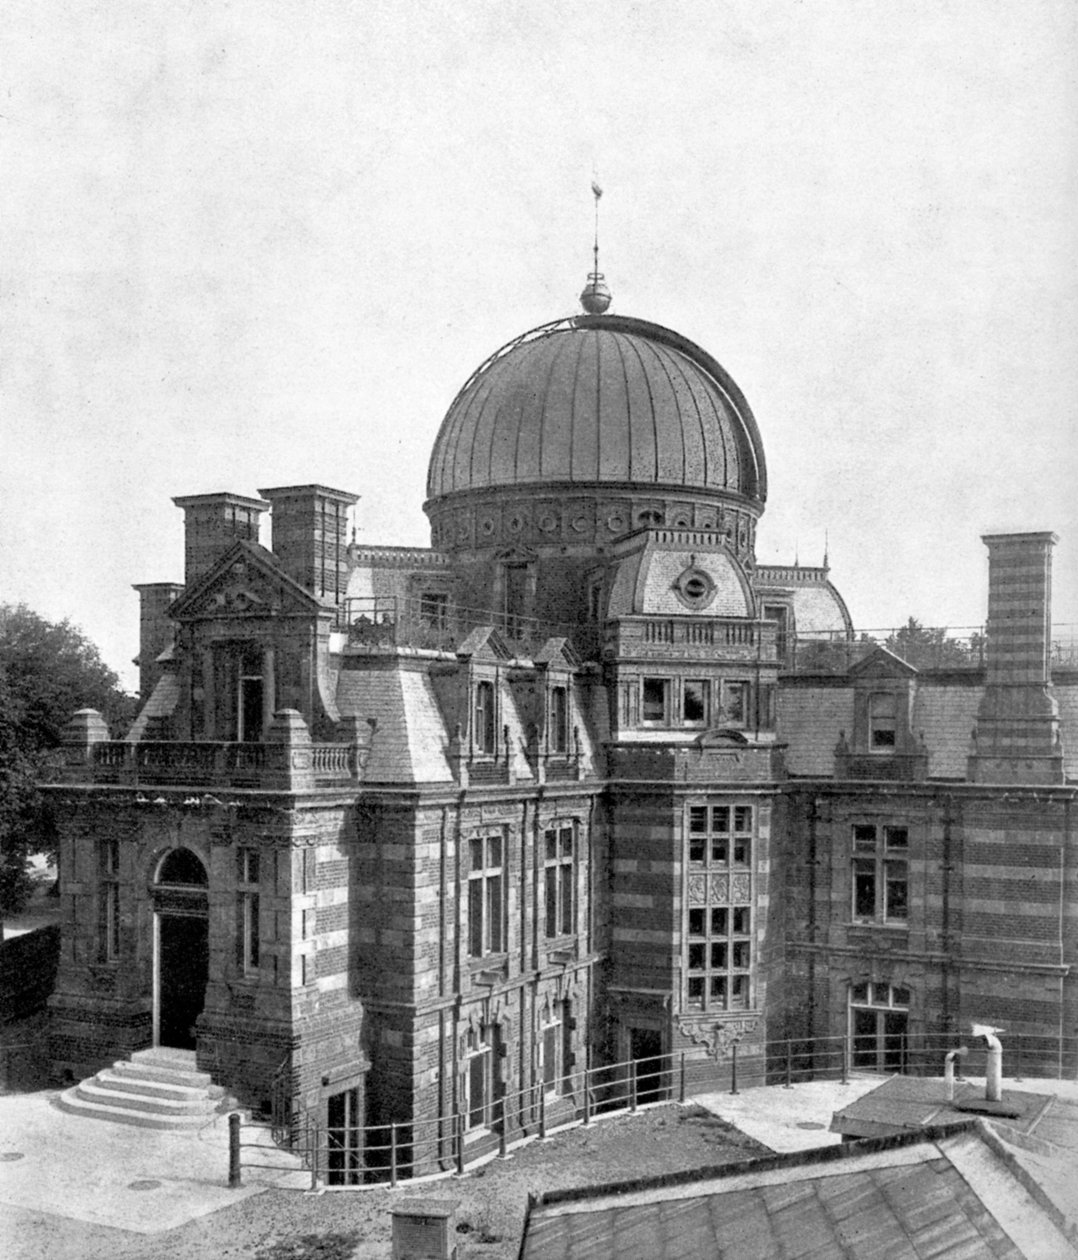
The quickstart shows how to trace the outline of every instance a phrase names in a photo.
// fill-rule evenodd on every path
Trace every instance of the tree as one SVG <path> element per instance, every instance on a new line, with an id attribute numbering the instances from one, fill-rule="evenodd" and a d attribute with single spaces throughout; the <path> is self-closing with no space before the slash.
<path id="1" fill-rule="evenodd" d="M 968 642 L 948 637 L 945 628 L 932 628 L 923 626 L 911 615 L 906 624 L 889 635 L 884 644 L 888 650 L 919 669 L 968 667 L 982 663 L 984 639 L 982 634 L 974 634 Z"/>
<path id="2" fill-rule="evenodd" d="M 76 710 L 89 707 L 101 711 L 115 736 L 123 735 L 134 716 L 135 700 L 123 692 L 117 675 L 102 661 L 98 649 L 69 621 L 50 623 L 24 605 L 0 605 L 0 917 L 20 910 L 30 892 L 27 861 L 31 854 L 54 849 L 52 827 L 36 785 L 61 743 L 64 726 Z"/>

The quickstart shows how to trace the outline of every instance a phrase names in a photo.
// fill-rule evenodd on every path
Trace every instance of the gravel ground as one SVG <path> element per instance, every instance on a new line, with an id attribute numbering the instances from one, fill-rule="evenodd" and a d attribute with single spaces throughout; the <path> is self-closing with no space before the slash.
<path id="1" fill-rule="evenodd" d="M 247 1257 L 251 1260 L 332 1260 L 349 1255 L 366 1260 L 390 1256 L 390 1207 L 411 1196 L 458 1198 L 459 1260 L 509 1260 L 517 1254 L 528 1193 L 576 1185 L 597 1184 L 653 1174 L 736 1162 L 769 1152 L 766 1148 L 697 1106 L 670 1104 L 560 1132 L 516 1151 L 505 1161 L 496 1160 L 467 1175 L 394 1191 L 380 1188 L 307 1195 L 300 1192 L 271 1190 L 175 1229 L 147 1237 L 44 1213 L 7 1209 L 5 1225 L 14 1246 L 6 1250 L 6 1260 L 204 1260 L 208 1257 Z M 300 1241 L 310 1235 L 320 1236 L 320 1245 Z"/>

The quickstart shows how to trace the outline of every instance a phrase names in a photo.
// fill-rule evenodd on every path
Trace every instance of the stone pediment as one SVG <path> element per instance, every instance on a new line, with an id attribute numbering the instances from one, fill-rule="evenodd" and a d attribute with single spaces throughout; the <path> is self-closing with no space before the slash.
<path id="1" fill-rule="evenodd" d="M 849 669 L 848 676 L 854 679 L 903 679 L 915 677 L 918 671 L 904 660 L 884 647 L 878 646 L 864 658 Z"/>
<path id="2" fill-rule="evenodd" d="M 514 659 L 513 654 L 496 628 L 492 626 L 479 626 L 472 630 L 460 644 L 456 651 L 457 658 L 463 660 L 483 661 L 500 663 Z"/>
<path id="3" fill-rule="evenodd" d="M 322 610 L 319 601 L 278 567 L 271 553 L 246 541 L 240 541 L 227 551 L 207 574 L 173 604 L 169 615 L 179 621 L 197 619 L 239 617 L 268 617 L 301 613 L 313 614 Z"/>
<path id="4" fill-rule="evenodd" d="M 550 637 L 543 645 L 539 652 L 534 655 L 533 660 L 536 665 L 540 665 L 557 670 L 571 672 L 579 668 L 581 663 L 580 659 L 567 639 L 563 637 Z"/>

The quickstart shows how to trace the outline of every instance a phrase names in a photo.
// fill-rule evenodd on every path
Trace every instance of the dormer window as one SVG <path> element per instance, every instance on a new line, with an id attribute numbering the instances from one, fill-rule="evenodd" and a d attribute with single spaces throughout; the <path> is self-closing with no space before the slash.
<path id="1" fill-rule="evenodd" d="M 896 746 L 896 698 L 894 693 L 873 693 L 869 699 L 869 746 L 871 752 L 882 754 L 894 753 Z"/>
<path id="2" fill-rule="evenodd" d="M 478 681 L 475 686 L 474 705 L 473 743 L 476 751 L 484 753 L 493 754 L 496 748 L 496 724 L 494 684 L 489 681 Z"/>

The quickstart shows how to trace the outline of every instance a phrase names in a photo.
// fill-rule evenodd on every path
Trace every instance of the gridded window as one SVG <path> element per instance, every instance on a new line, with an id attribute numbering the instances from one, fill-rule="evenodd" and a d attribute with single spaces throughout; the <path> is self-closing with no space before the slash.
<path id="1" fill-rule="evenodd" d="M 237 850 L 237 891 L 236 898 L 237 920 L 237 965 L 244 974 L 255 972 L 259 967 L 260 946 L 259 909 L 260 854 L 257 849 L 242 847 Z"/>
<path id="2" fill-rule="evenodd" d="M 575 931 L 574 908 L 574 828 L 572 824 L 548 828 L 544 834 L 545 928 L 547 938 L 569 935 Z"/>
<path id="3" fill-rule="evenodd" d="M 682 722 L 687 725 L 705 725 L 707 718 L 707 681 L 702 679 L 685 679 L 682 686 Z"/>
<path id="4" fill-rule="evenodd" d="M 489 1031 L 486 1027 L 468 1030 L 465 1039 L 465 1063 L 463 1083 L 464 1096 L 462 1109 L 469 1130 L 489 1127 L 491 1121 L 493 1096 L 492 1050 Z"/>
<path id="5" fill-rule="evenodd" d="M 752 956 L 752 911 L 750 906 L 689 907 L 687 929 L 687 1005 L 697 1009 L 724 1010 L 746 1009 L 750 1004 Z"/>
<path id="6" fill-rule="evenodd" d="M 569 747 L 569 715 L 568 692 L 566 686 L 553 686 L 550 693 L 550 751 L 556 753 L 566 753 Z"/>
<path id="7" fill-rule="evenodd" d="M 753 807 L 749 805 L 702 805 L 689 807 L 689 864 L 697 866 L 748 866 L 752 859 Z"/>
<path id="8" fill-rule="evenodd" d="M 120 890 L 119 845 L 118 840 L 107 838 L 99 842 L 98 856 L 99 866 L 99 879 L 98 958 L 103 961 L 117 959 L 120 951 L 120 935 L 119 896 Z"/>
<path id="9" fill-rule="evenodd" d="M 496 721 L 494 684 L 489 681 L 479 681 L 475 687 L 474 724 L 474 744 L 477 751 L 485 753 L 494 753 L 496 748 Z"/>
<path id="10" fill-rule="evenodd" d="M 911 992 L 907 987 L 878 983 L 863 983 L 849 987 L 850 1030 L 852 1035 L 853 1066 L 858 1069 L 904 1072 L 906 1068 L 906 1041 Z"/>
<path id="11" fill-rule="evenodd" d="M 869 747 L 872 752 L 881 753 L 894 752 L 896 745 L 896 696 L 892 693 L 874 693 L 869 698 Z"/>
<path id="12" fill-rule="evenodd" d="M 854 920 L 861 922 L 889 922 L 903 924 L 907 922 L 909 909 L 908 888 L 908 829 L 900 826 L 878 826 L 874 824 L 855 824 L 853 828 L 852 887 L 853 904 L 852 911 Z"/>
<path id="13" fill-rule="evenodd" d="M 642 719 L 645 724 L 665 724 L 667 720 L 670 679 L 644 677 L 642 681 Z"/>
<path id="14" fill-rule="evenodd" d="M 504 901 L 503 838 L 500 833 L 472 838 L 469 843 L 470 867 L 468 881 L 469 929 L 469 955 L 475 958 L 504 951 Z"/>

